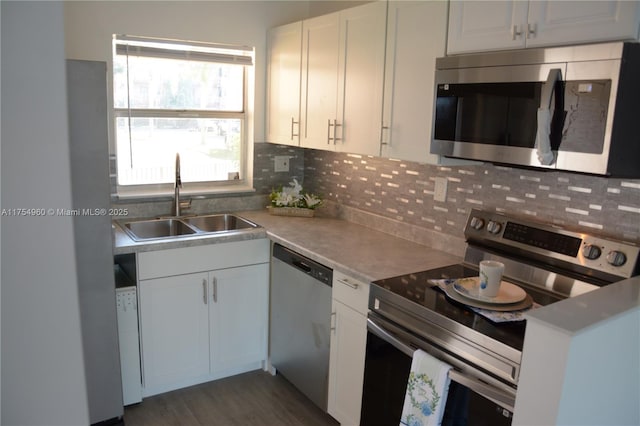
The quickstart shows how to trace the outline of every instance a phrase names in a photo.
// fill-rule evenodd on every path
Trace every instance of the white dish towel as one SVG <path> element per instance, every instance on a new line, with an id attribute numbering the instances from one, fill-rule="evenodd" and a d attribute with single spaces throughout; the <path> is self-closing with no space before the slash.
<path id="1" fill-rule="evenodd" d="M 418 349 L 414 353 L 403 408 L 400 425 L 405 426 L 423 426 L 440 425 L 444 411 L 450 380 L 448 374 L 451 366 Z"/>

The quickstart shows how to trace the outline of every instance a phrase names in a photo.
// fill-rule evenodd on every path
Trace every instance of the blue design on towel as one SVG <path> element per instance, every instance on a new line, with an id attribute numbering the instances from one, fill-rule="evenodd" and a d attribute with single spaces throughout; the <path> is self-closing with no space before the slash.
<path id="1" fill-rule="evenodd" d="M 407 392 L 410 398 L 411 404 L 414 408 L 418 409 L 425 417 L 432 415 L 435 411 L 440 400 L 440 396 L 436 390 L 432 380 L 425 374 L 417 374 L 411 370 L 409 377 L 407 388 Z M 402 422 L 408 426 L 422 426 L 422 421 L 413 414 L 409 414 Z"/>

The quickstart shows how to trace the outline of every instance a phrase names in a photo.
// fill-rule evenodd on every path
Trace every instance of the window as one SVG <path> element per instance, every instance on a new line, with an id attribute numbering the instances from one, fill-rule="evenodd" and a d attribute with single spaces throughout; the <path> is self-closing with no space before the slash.
<path id="1" fill-rule="evenodd" d="M 206 192 L 250 184 L 247 180 L 247 95 L 248 73 L 252 66 L 253 48 L 238 47 L 122 36 L 115 36 L 113 70 L 114 106 L 118 191 L 119 195 L 172 192 L 175 176 L 176 152 L 181 156 L 181 176 L 185 189 L 195 192 Z"/>

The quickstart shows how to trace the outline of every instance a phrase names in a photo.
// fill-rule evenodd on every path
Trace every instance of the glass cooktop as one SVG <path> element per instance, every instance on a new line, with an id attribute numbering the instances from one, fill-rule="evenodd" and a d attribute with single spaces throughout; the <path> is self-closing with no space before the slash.
<path id="1" fill-rule="evenodd" d="M 372 283 L 409 301 L 420 305 L 424 308 L 428 309 L 511 347 L 521 351 L 523 345 L 526 321 L 496 323 L 475 312 L 467 306 L 451 299 L 445 295 L 444 291 L 428 281 L 434 279 L 453 279 L 478 276 L 478 271 L 462 264 L 458 264 L 376 281 Z M 559 300 L 559 298 L 527 286 L 521 285 L 538 305 L 546 305 Z M 372 289 L 374 294 L 380 290 Z"/>

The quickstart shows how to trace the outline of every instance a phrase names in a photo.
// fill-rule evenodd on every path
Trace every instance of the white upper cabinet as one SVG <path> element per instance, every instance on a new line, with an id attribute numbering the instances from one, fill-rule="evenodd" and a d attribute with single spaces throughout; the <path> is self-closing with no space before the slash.
<path id="1" fill-rule="evenodd" d="M 564 1 L 560 0 L 530 1 L 464 1 L 452 0 L 450 4 L 448 41 L 447 52 L 451 54 L 467 52 L 508 49 L 630 39 L 637 39 L 640 8 L 640 2 L 620 0 L 604 1 Z"/>
<path id="2" fill-rule="evenodd" d="M 376 1 L 352 8 L 276 28 L 270 31 L 268 37 L 268 56 L 270 63 L 268 67 L 267 133 L 269 142 L 297 145 L 298 135 L 300 147 L 376 156 L 434 164 L 454 162 L 429 153 L 433 122 L 435 58 L 445 55 L 447 27 L 447 1 Z M 301 28 L 301 62 L 298 66 L 297 31 Z M 296 98 L 297 74 L 300 73 L 300 94 Z M 299 126 L 296 113 L 299 104 Z"/>
<path id="3" fill-rule="evenodd" d="M 336 134 L 335 146 L 337 151 L 379 156 L 385 60 L 386 16 L 387 3 L 380 1 L 341 11 L 340 16 L 340 47 L 339 62 Z"/>
<path id="4" fill-rule="evenodd" d="M 383 126 L 382 139 L 382 157 L 432 163 L 438 163 L 440 156 L 429 154 L 433 118 L 435 58 L 445 56 L 447 3 L 439 1 L 424 2 L 390 1 L 388 7 Z"/>
<path id="5" fill-rule="evenodd" d="M 267 35 L 267 59 L 268 63 L 267 76 L 267 96 L 266 129 L 268 142 L 299 146 L 300 94 L 302 49 L 302 21 L 290 24 L 275 28 L 269 31 Z"/>
<path id="6" fill-rule="evenodd" d="M 522 26 L 527 20 L 527 13 L 528 5 L 526 1 L 517 0 L 509 1 L 460 1 L 452 0 L 449 6 L 449 26 L 447 50 L 448 54 L 475 51 L 523 48 L 525 44 L 525 38 L 521 35 Z"/>
<path id="7" fill-rule="evenodd" d="M 335 13 L 303 21 L 302 52 L 303 57 L 302 66 L 302 90 L 300 99 L 301 111 L 300 136 L 300 143 L 303 147 L 329 150 L 331 146 L 329 138 L 332 134 L 329 128 L 329 121 L 335 122 L 336 116 L 336 107 L 338 76 L 339 39 L 339 15 Z"/>
<path id="8" fill-rule="evenodd" d="M 301 147 L 375 155 L 380 155 L 380 135 L 384 70 L 386 2 L 374 2 L 357 7 L 303 21 L 301 117 Z"/>
<path id="9" fill-rule="evenodd" d="M 586 40 L 594 42 L 598 41 L 636 39 L 638 34 L 638 14 L 640 10 L 640 2 L 636 1 L 623 0 L 618 1 L 530 1 L 529 3 L 527 47 L 544 46 L 559 44 L 582 43 Z"/>

